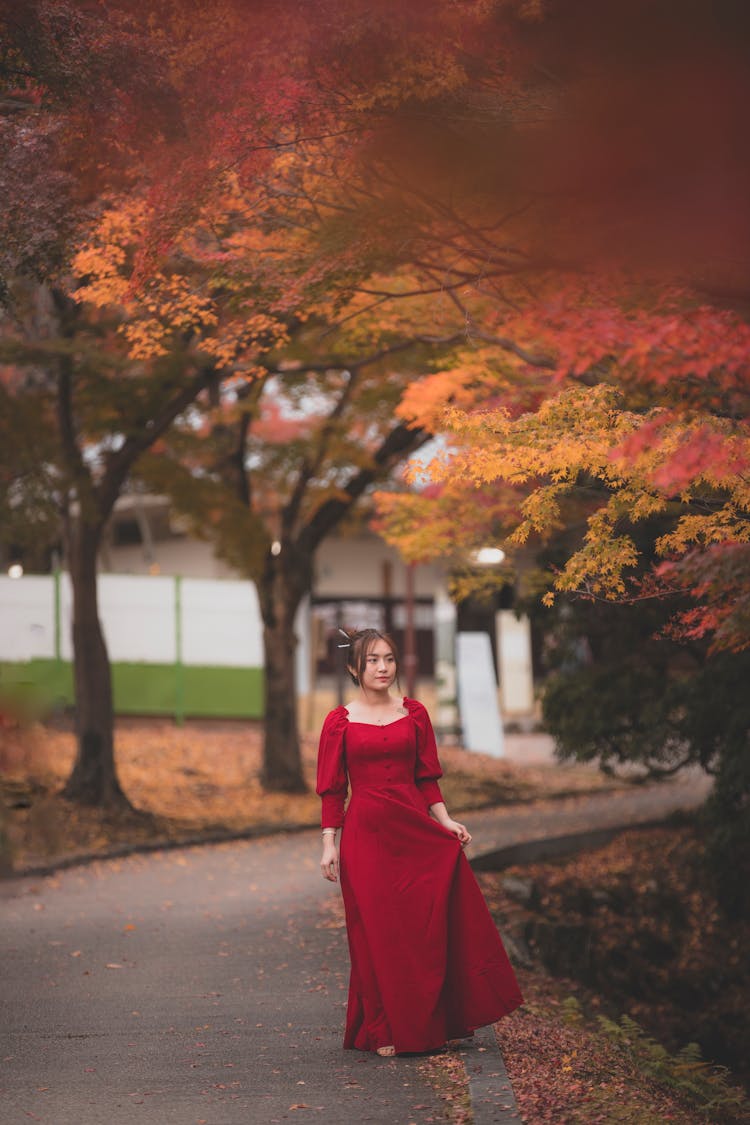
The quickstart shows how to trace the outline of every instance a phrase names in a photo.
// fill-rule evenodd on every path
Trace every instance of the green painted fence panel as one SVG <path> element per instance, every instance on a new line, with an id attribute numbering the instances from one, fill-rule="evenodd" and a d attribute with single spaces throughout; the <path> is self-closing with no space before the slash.
<path id="1" fill-rule="evenodd" d="M 72 705 L 74 698 L 73 665 L 53 659 L 35 658 L 23 663 L 0 662 L 0 698 L 30 714 L 44 713 Z"/>
<path id="2" fill-rule="evenodd" d="M 263 670 L 258 668 L 207 667 L 115 662 L 112 666 L 114 705 L 117 714 L 128 714 L 203 717 L 258 718 L 263 714 Z M 55 709 L 73 706 L 74 700 L 73 665 L 63 661 L 35 659 L 24 663 L 0 663 L 0 696 L 26 711 L 43 713 Z"/>
<path id="3" fill-rule="evenodd" d="M 186 716 L 204 716 L 248 718 L 259 718 L 263 716 L 264 674 L 263 669 L 220 667 L 204 667 L 185 665 L 180 669 L 184 682 L 184 712 Z"/>

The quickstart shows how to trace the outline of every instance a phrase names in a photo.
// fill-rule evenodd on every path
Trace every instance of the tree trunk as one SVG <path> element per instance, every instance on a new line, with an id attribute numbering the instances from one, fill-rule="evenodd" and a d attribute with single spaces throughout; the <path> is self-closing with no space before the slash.
<path id="1" fill-rule="evenodd" d="M 114 761 L 114 716 L 110 662 L 99 618 L 97 580 L 97 559 L 102 525 L 87 523 L 82 512 L 72 524 L 69 539 L 69 563 L 73 592 L 73 640 L 76 707 L 77 755 L 73 770 L 64 788 L 63 795 L 84 805 L 129 808 L 129 804 L 119 784 Z"/>
<path id="2" fill-rule="evenodd" d="M 5 810 L 0 807 L 0 878 L 6 876 L 11 875 L 13 871 L 13 856 L 10 841 L 6 830 L 5 819 Z"/>
<path id="3" fill-rule="evenodd" d="M 259 598 L 264 627 L 265 675 L 264 698 L 264 749 L 262 781 L 265 788 L 275 791 L 301 793 L 307 790 L 302 767 L 297 713 L 296 654 L 297 641 L 294 630 L 296 612 L 311 583 L 311 567 L 302 560 L 294 559 L 295 549 L 287 547 L 277 557 L 269 554 L 258 588 Z"/>

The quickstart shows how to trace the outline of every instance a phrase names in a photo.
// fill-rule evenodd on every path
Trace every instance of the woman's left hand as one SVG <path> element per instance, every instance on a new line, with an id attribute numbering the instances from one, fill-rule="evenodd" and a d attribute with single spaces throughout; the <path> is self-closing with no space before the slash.
<path id="1" fill-rule="evenodd" d="M 466 846 L 471 842 L 472 838 L 466 827 L 461 823 L 450 818 L 442 824 L 446 829 L 456 835 L 463 846 Z"/>

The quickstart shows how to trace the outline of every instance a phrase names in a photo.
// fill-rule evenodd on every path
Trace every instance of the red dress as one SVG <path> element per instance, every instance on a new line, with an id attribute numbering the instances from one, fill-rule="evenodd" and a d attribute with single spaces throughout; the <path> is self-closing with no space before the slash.
<path id="1" fill-rule="evenodd" d="M 495 1021 L 523 1003 L 520 991 L 499 935 L 458 839 L 429 816 L 428 807 L 443 800 L 437 781 L 442 775 L 432 728 L 426 709 L 417 701 L 404 698 L 407 715 L 385 726 L 350 721 L 343 705 L 330 712 L 321 731 L 316 792 L 322 797 L 322 827 L 343 827 L 340 851 L 342 892 L 345 906 L 351 969 L 344 1047 L 368 1050 L 392 1044 L 399 1053 L 431 1050 Z M 343 809 L 349 784 L 352 795 L 346 814 Z"/>

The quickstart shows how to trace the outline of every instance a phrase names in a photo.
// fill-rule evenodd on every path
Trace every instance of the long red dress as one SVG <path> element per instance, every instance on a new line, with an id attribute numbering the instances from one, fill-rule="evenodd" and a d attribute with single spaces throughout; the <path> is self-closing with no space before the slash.
<path id="1" fill-rule="evenodd" d="M 428 807 L 443 800 L 437 781 L 442 774 L 430 718 L 421 703 L 404 697 L 405 716 L 385 726 L 350 721 L 343 705 L 329 712 L 322 729 L 318 759 L 317 792 L 322 798 L 322 826 L 343 827 L 340 851 L 341 885 L 345 908 L 351 967 L 344 1047 L 367 1050 L 393 1044 L 398 1053 L 431 1050 L 493 1022 L 522 1004 L 522 997 L 501 940 L 458 839 L 429 816 Z M 352 796 L 345 814 L 343 809 L 349 784 Z"/>

